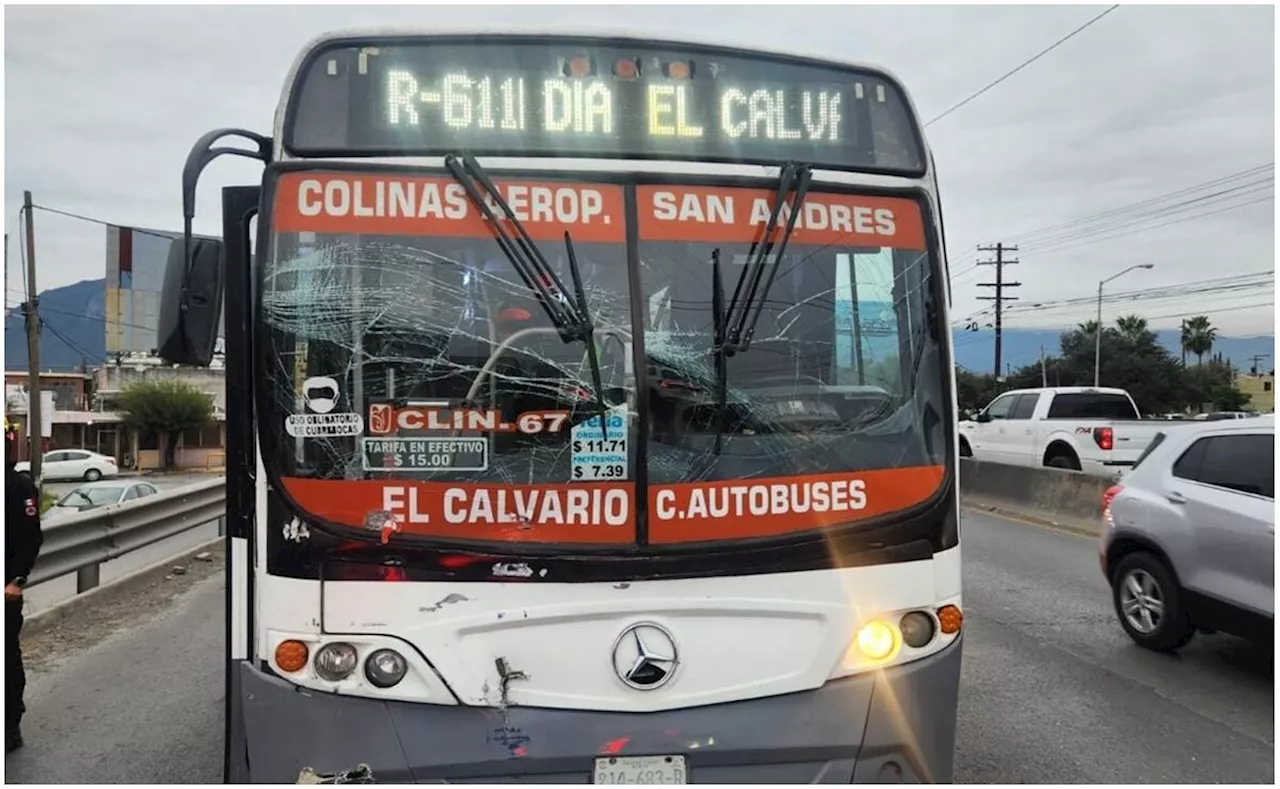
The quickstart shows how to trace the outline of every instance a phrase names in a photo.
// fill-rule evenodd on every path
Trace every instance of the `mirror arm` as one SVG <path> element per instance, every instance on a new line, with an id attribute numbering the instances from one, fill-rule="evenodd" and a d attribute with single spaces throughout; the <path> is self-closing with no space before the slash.
<path id="1" fill-rule="evenodd" d="M 273 142 L 271 138 L 247 130 L 232 128 L 222 128 L 207 133 L 198 140 L 189 153 L 183 168 L 182 180 L 184 233 L 184 259 L 189 268 L 191 261 L 192 226 L 195 209 L 196 186 L 200 175 L 205 167 L 214 160 L 224 155 L 235 155 L 258 160 L 266 164 L 270 162 Z M 256 151 L 227 147 L 212 147 L 220 138 L 237 135 L 256 144 Z"/>

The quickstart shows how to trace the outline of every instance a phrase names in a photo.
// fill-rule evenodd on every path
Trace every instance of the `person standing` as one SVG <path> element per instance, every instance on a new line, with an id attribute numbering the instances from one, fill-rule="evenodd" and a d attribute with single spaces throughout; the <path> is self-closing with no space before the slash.
<path id="1" fill-rule="evenodd" d="M 5 537 L 6 549 L 4 594 L 6 627 L 5 640 L 5 725 L 6 755 L 23 746 L 20 724 L 24 712 L 25 675 L 19 639 L 23 621 L 23 590 L 43 542 L 40 520 L 39 491 L 30 477 L 15 470 L 14 447 L 17 438 L 16 431 L 11 431 L 6 419 L 5 432 Z"/>

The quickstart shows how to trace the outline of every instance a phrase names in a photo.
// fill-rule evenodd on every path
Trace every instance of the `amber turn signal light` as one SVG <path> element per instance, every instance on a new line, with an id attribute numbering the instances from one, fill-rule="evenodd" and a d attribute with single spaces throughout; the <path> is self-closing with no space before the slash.
<path id="1" fill-rule="evenodd" d="M 959 632 L 962 626 L 963 620 L 963 614 L 960 608 L 954 605 L 947 605 L 937 610 L 937 615 L 941 632 L 945 634 L 953 634 Z"/>
<path id="2" fill-rule="evenodd" d="M 275 662 L 280 669 L 290 673 L 299 671 L 306 666 L 309 656 L 309 650 L 305 643 L 295 640 L 287 640 L 280 643 L 275 649 Z"/>

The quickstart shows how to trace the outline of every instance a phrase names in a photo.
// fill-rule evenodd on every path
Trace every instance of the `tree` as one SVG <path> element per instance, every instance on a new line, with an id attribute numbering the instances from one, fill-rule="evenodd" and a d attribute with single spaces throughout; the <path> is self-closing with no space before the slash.
<path id="1" fill-rule="evenodd" d="M 163 467 L 174 468 L 177 442 L 184 431 L 202 429 L 212 420 L 213 404 L 210 396 L 182 381 L 168 379 L 164 380 L 144 380 L 122 390 L 118 397 L 118 407 L 125 425 L 134 429 L 154 432 L 168 437 L 164 446 Z"/>
<path id="2" fill-rule="evenodd" d="M 1211 324 L 1207 316 L 1199 315 L 1190 318 L 1186 321 L 1184 331 L 1186 349 L 1197 356 L 1197 364 L 1202 364 L 1204 355 L 1210 353 L 1216 340 L 1216 329 Z"/>
<path id="3" fill-rule="evenodd" d="M 1147 320 L 1136 315 L 1128 315 L 1117 318 L 1117 326 L 1120 332 L 1126 339 L 1136 342 L 1141 340 L 1148 332 L 1148 325 Z"/>

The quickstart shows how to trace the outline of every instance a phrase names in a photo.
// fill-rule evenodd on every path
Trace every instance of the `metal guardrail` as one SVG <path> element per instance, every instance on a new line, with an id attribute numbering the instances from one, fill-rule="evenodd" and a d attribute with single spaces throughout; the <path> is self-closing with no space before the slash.
<path id="1" fill-rule="evenodd" d="M 34 585 L 75 572 L 77 576 L 77 595 L 99 585 L 101 564 L 186 531 L 217 521 L 222 535 L 225 524 L 225 479 L 218 478 L 121 504 L 109 505 L 75 514 L 43 526 L 43 546 L 28 583 Z"/>

